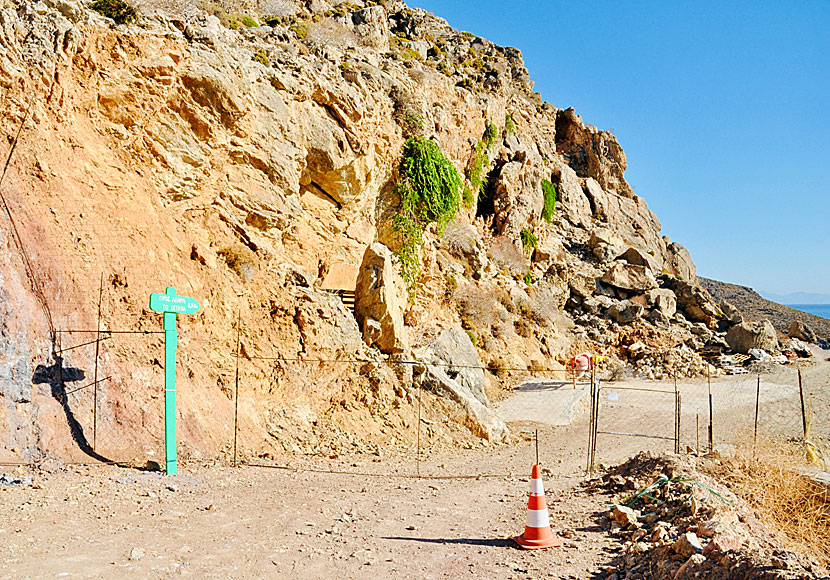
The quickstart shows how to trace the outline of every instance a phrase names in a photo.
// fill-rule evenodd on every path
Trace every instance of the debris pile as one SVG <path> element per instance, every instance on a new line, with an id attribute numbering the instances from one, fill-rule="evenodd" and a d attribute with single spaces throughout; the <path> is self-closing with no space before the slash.
<path id="1" fill-rule="evenodd" d="M 589 484 L 620 495 L 620 500 L 598 518 L 622 543 L 620 555 L 612 565 L 606 568 L 607 580 L 719 578 L 723 580 L 820 578 L 823 571 L 816 562 L 782 548 L 777 540 L 739 499 L 729 492 L 720 490 L 717 483 L 695 472 L 693 464 L 682 464 L 680 460 L 642 453 Z"/>

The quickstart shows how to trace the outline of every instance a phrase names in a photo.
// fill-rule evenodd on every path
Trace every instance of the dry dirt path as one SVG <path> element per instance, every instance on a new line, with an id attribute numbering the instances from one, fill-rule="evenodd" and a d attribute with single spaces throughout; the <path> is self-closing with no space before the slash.
<path id="1" fill-rule="evenodd" d="M 510 424 L 519 439 L 515 444 L 425 453 L 417 480 L 414 454 L 329 460 L 322 458 L 284 458 L 283 468 L 182 466 L 179 475 L 171 477 L 112 466 L 72 467 L 55 474 L 36 474 L 36 488 L 0 488 L 0 579 L 49 578 L 203 578 L 394 579 L 472 578 L 480 579 L 573 578 L 605 578 L 599 571 L 612 560 L 618 545 L 594 521 L 609 497 L 578 493 L 584 474 L 587 427 L 584 412 L 568 427 L 528 422 Z M 537 428 L 554 530 L 566 536 L 564 547 L 532 553 L 517 549 L 509 538 L 523 531 L 527 502 L 528 477 L 535 450 L 529 432 Z M 670 449 L 669 442 L 607 436 L 601 440 L 600 456 L 603 461 L 620 461 L 642 449 Z M 782 403 L 789 417 L 790 371 L 766 377 L 770 387 L 769 410 Z M 823 363 L 810 371 L 818 414 L 828 408 L 829 365 Z M 670 407 L 620 408 L 621 418 L 642 428 L 656 427 L 647 417 L 664 416 Z M 705 381 L 690 382 L 689 406 L 693 409 L 709 396 Z M 725 378 L 714 383 L 729 393 L 743 379 Z M 746 407 L 743 394 L 734 398 L 740 408 Z"/>
<path id="2" fill-rule="evenodd" d="M 530 443 L 433 455 L 422 462 L 421 471 L 432 478 L 412 479 L 415 465 L 412 457 L 303 461 L 302 469 L 185 467 L 174 477 L 107 466 L 71 468 L 67 472 L 36 478 L 42 489 L 6 489 L 0 492 L 0 578 L 307 578 L 586 578 L 611 557 L 614 545 L 592 522 L 604 499 L 572 494 L 581 479 L 581 455 L 566 451 L 572 433 L 546 431 L 542 437 L 552 438 L 543 451 L 557 476 L 546 478 L 554 528 L 568 535 L 563 548 L 530 553 L 516 548 L 508 538 L 523 531 L 527 502 L 527 479 L 534 450 Z M 450 478 L 459 474 L 484 477 Z"/>

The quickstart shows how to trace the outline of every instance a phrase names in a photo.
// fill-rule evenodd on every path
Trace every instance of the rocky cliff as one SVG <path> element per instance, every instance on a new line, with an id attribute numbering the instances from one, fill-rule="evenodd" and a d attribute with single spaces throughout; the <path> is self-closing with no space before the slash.
<path id="1" fill-rule="evenodd" d="M 238 353 L 240 447 L 244 454 L 369 450 L 412 440 L 418 387 L 423 386 L 432 442 L 469 434 L 499 441 L 508 433 L 488 404 L 533 369 L 561 370 L 570 357 L 586 350 L 608 355 L 610 366 L 638 365 L 651 352 L 650 375 L 671 365 L 687 374 L 704 368 L 694 351 L 722 339 L 723 314 L 696 282 L 695 267 L 686 249 L 661 234 L 659 221 L 625 181 L 626 157 L 615 136 L 585 123 L 573 110 L 556 108 L 536 94 L 519 51 L 452 28 L 444 20 L 397 2 L 270 1 L 235 12 L 231 6 L 142 2 L 130 22 L 120 24 L 72 0 L 2 1 L 0 12 L 0 131 L 13 154 L 1 189 L 9 211 L 2 221 L 2 351 L 0 355 L 0 459 L 89 453 L 95 404 L 98 454 L 117 459 L 158 456 L 162 431 L 161 342 L 159 314 L 148 310 L 148 295 L 171 285 L 203 302 L 199 314 L 180 318 L 179 410 L 182 451 L 190 457 L 217 457 L 231 448 Z M 422 235 L 412 300 L 400 275 L 401 156 L 408 138 L 432 140 L 464 182 L 457 216 L 445 227 L 428 223 Z M 97 329 L 100 303 L 102 340 L 97 358 L 89 343 L 96 335 L 67 331 Z M 489 367 L 487 372 L 462 372 L 454 365 Z M 105 14 L 119 2 L 96 3 Z M 99 388 L 80 389 L 98 378 Z"/>

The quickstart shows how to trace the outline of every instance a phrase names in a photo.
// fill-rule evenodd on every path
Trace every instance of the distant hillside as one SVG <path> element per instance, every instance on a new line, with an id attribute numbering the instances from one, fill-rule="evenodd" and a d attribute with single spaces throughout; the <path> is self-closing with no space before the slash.
<path id="1" fill-rule="evenodd" d="M 719 302 L 728 301 L 737 307 L 747 318 L 760 320 L 769 319 L 777 330 L 786 333 L 792 321 L 799 320 L 805 323 L 821 337 L 830 341 L 830 320 L 797 310 L 766 299 L 750 288 L 700 277 L 698 277 L 700 284 Z"/>
<path id="2" fill-rule="evenodd" d="M 765 298 L 772 301 L 782 304 L 794 304 L 798 305 L 815 304 L 830 304 L 830 294 L 822 294 L 797 292 L 784 295 L 764 292 Z"/>

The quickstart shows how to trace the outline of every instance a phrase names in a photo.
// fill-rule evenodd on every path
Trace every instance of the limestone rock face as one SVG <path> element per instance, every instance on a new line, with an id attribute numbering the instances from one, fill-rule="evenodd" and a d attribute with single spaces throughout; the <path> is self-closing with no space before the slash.
<path id="1" fill-rule="evenodd" d="M 482 369 L 465 367 L 480 367 L 481 363 L 474 346 L 466 332 L 460 328 L 445 329 L 431 344 L 414 351 L 414 356 L 417 361 L 424 363 L 423 367 L 415 367 L 416 379 L 425 387 L 450 398 L 460 405 L 465 411 L 467 427 L 475 434 L 491 441 L 502 441 L 510 434 L 504 422 L 489 408 L 489 402 L 484 391 L 484 374 Z"/>
<path id="2" fill-rule="evenodd" d="M 380 5 L 375 5 L 358 10 L 352 13 L 351 17 L 354 27 L 355 32 L 365 45 L 376 49 L 380 51 L 389 51 L 389 43 L 390 31 L 387 17 L 387 13 L 384 7 Z"/>
<path id="3" fill-rule="evenodd" d="M 375 346 L 385 353 L 400 353 L 407 349 L 407 344 L 403 316 L 403 302 L 400 296 L 401 280 L 393 266 L 391 251 L 381 243 L 375 243 L 366 248 L 359 272 L 355 294 L 355 316 L 362 329 L 364 340 L 369 346 Z"/>
<path id="4" fill-rule="evenodd" d="M 649 269 L 643 266 L 636 265 L 617 261 L 602 277 L 602 281 L 614 287 L 626 290 L 645 291 L 657 287 L 657 282 Z"/>
<path id="5" fill-rule="evenodd" d="M 211 456 L 221 452 L 230 435 L 217 426 L 230 424 L 229 367 L 239 318 L 246 376 L 271 377 L 281 388 L 260 389 L 243 418 L 250 453 L 381 440 L 380 430 L 411 416 L 408 376 L 386 371 L 386 354 L 408 358 L 408 337 L 441 337 L 429 347 L 419 380 L 461 404 L 465 423 L 476 433 L 499 441 L 507 430 L 489 409 L 481 372 L 431 365 L 426 361 L 505 361 L 504 368 L 560 365 L 575 340 L 617 356 L 630 335 L 695 345 L 711 336 L 686 320 L 713 325 L 719 310 L 695 289 L 695 269 L 684 248 L 662 236 L 659 220 L 625 182 L 626 157 L 615 137 L 538 98 L 520 52 L 454 29 L 445 21 L 401 1 L 264 0 L 250 6 L 251 16 L 280 18 L 266 26 L 232 28 L 195 3 L 174 12 L 169 3 L 140 3 L 139 23 L 118 26 L 77 0 L 0 0 L 0 116 L 0 137 L 8 143 L 26 122 L 6 177 L 20 231 L 46 295 L 34 297 L 11 244 L 0 239 L 0 329 L 8 344 L 0 353 L 0 422 L 16 434 L 8 445 L 0 439 L 0 461 L 19 453 L 33 458 L 40 449 L 77 449 L 66 420 L 67 413 L 90 408 L 86 390 L 71 398 L 67 412 L 48 388 L 30 388 L 33 374 L 49 383 L 49 329 L 36 304 L 47 303 L 56 328 L 94 328 L 96 313 L 77 308 L 91 294 L 87 283 L 104 273 L 107 328 L 151 328 L 145 312 L 146 293 L 165 288 L 171 271 L 205 307 L 186 323 L 200 329 L 204 339 L 188 344 L 179 381 L 192 396 L 182 418 L 192 448 Z M 407 303 L 390 254 L 401 242 L 394 225 L 402 203 L 396 189 L 404 144 L 413 135 L 433 139 L 460 174 L 478 162 L 489 183 L 478 202 L 462 209 L 443 235 L 432 225 L 423 234 L 418 301 Z M 101 372 L 111 376 L 99 415 L 117 439 L 142 450 L 161 426 L 159 414 L 138 412 L 152 405 L 155 347 L 141 337 L 123 336 L 124 349 L 102 345 Z M 556 187 L 556 209 L 550 220 L 541 219 L 543 179 Z M 67 351 L 65 367 L 87 372 L 94 363 L 81 349 Z M 302 360 L 350 357 L 374 362 L 334 369 Z M 539 241 L 532 253 L 518 239 L 526 227 Z M 475 348 L 457 327 L 463 321 L 474 324 Z M 498 132 L 482 152 L 484 130 L 493 124 Z M 495 378 L 506 389 L 514 377 L 508 370 Z M 305 429 L 312 415 L 322 422 L 315 431 Z M 293 362 L 271 364 L 276 352 Z M 327 443 L 315 442 L 322 431 L 332 435 Z M 349 308 L 352 290 L 356 291 L 354 316 Z"/>
<path id="6" fill-rule="evenodd" d="M 750 349 L 760 349 L 770 352 L 778 351 L 778 342 L 775 330 L 772 324 L 767 319 L 762 322 L 749 322 L 745 321 L 730 328 L 726 335 L 726 341 L 732 350 L 739 353 L 748 353 Z"/>
<path id="7" fill-rule="evenodd" d="M 495 225 L 500 234 L 516 238 L 524 228 L 528 226 L 535 217 L 541 214 L 543 203 L 543 199 L 541 187 L 542 181 L 542 174 L 538 166 L 516 162 L 510 162 L 503 166 L 496 180 L 494 189 Z"/>
<path id="8" fill-rule="evenodd" d="M 623 176 L 627 163 L 625 154 L 614 136 L 609 133 L 598 131 L 594 128 L 586 127 L 572 107 L 558 113 L 556 124 L 556 139 L 559 149 L 572 159 L 572 165 L 580 177 L 589 177 L 595 179 L 603 188 L 625 197 L 633 197 L 633 193 Z"/>

